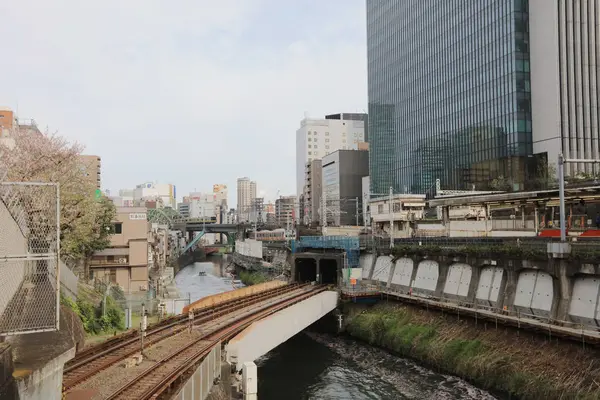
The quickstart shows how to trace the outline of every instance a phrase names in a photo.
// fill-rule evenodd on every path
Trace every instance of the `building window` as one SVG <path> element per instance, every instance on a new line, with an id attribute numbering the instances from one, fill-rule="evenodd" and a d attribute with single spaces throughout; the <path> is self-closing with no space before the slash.
<path id="1" fill-rule="evenodd" d="M 310 135 L 311 135 L 312 132 L 310 131 L 309 130 L 307 134 Z"/>
<path id="2" fill-rule="evenodd" d="M 309 150 L 308 155 L 312 155 L 312 152 L 310 151 Z M 310 158 L 309 159 L 310 161 Z"/>
<path id="3" fill-rule="evenodd" d="M 344 139 L 343 138 L 342 143 L 346 143 L 346 139 Z"/>
<path id="4" fill-rule="evenodd" d="M 329 146 L 327 145 L 326 144 L 325 149 L 329 149 Z"/>
<path id="5" fill-rule="evenodd" d="M 329 139 L 325 139 L 325 142 L 329 142 Z"/>
<path id="6" fill-rule="evenodd" d="M 122 234 L 122 223 L 118 222 L 120 223 L 115 223 L 113 226 L 113 234 Z"/>
<path id="7" fill-rule="evenodd" d="M 319 147 L 316 145 L 314 145 L 315 150 L 317 148 Z"/>
<path id="8" fill-rule="evenodd" d="M 311 142 L 312 140 L 312 138 L 308 138 L 308 142 Z"/>
<path id="9" fill-rule="evenodd" d="M 381 214 L 383 213 L 383 204 L 379 204 L 377 208 L 378 213 Z"/>
<path id="10" fill-rule="evenodd" d="M 329 132 L 325 132 L 325 136 L 329 136 Z"/>
<path id="11" fill-rule="evenodd" d="M 312 148 L 312 146 L 310 145 L 308 145 L 308 148 Z"/>

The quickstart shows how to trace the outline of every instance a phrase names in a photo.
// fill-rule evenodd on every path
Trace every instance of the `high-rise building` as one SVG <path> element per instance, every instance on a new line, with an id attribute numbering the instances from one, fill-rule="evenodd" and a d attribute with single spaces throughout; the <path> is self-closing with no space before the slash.
<path id="1" fill-rule="evenodd" d="M 79 160 L 82 169 L 85 173 L 91 184 L 98 189 L 102 188 L 101 187 L 101 159 L 99 156 L 89 155 L 80 155 Z"/>
<path id="2" fill-rule="evenodd" d="M 390 186 L 397 192 L 427 193 L 435 184 L 435 179 L 440 179 L 443 187 L 457 189 L 487 189 L 490 181 L 499 178 L 508 178 L 510 190 L 523 190 L 537 169 L 536 162 L 546 159 L 553 161 L 562 150 L 568 157 L 589 158 L 599 153 L 598 114 L 597 98 L 600 60 L 598 23 L 600 12 L 600 0 L 579 1 L 561 0 L 505 0 L 487 1 L 379 0 L 367 2 L 367 22 L 370 176 L 372 193 L 387 193 Z"/>
<path id="3" fill-rule="evenodd" d="M 330 115 L 323 119 L 316 119 L 305 117 L 300 123 L 300 127 L 296 132 L 296 182 L 298 196 L 304 192 L 305 178 L 306 163 L 316 159 L 320 159 L 326 155 L 341 149 L 357 149 L 359 144 L 365 141 L 365 121 L 367 121 L 367 116 L 363 114 L 347 114 L 342 113 Z M 349 119 L 345 119 L 347 115 Z"/>
<path id="4" fill-rule="evenodd" d="M 251 214 L 254 204 L 256 197 L 256 182 L 250 180 L 247 176 L 242 178 L 238 178 L 237 183 L 237 203 L 238 221 L 241 222 L 250 221 Z"/>

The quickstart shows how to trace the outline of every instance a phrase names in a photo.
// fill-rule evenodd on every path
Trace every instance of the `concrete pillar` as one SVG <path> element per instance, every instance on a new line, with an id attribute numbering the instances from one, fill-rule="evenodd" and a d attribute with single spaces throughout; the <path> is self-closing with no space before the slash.
<path id="1" fill-rule="evenodd" d="M 450 225 L 449 210 L 449 206 L 442 206 L 442 212 L 443 224 L 445 228 L 447 238 L 448 237 L 450 236 Z"/>
<path id="2" fill-rule="evenodd" d="M 392 278 L 393 277 L 395 272 L 396 264 L 397 259 L 396 259 L 392 257 L 392 263 L 390 268 L 390 272 L 388 276 L 388 279 L 386 285 L 387 288 L 390 288 L 391 284 Z"/>
<path id="3" fill-rule="evenodd" d="M 565 321 L 568 320 L 568 315 L 572 292 L 572 284 L 571 280 L 567 275 L 567 260 L 556 259 L 552 262 L 558 264 L 556 269 L 557 273 L 558 289 L 555 296 L 556 309 L 554 306 L 553 311 L 555 308 L 554 318 Z"/>
<path id="4" fill-rule="evenodd" d="M 508 310 L 512 310 L 516 293 L 516 289 L 519 275 L 519 271 L 517 271 L 512 267 L 504 268 L 506 277 L 503 296 L 501 294 L 499 301 L 498 307 L 501 308 L 506 306 Z"/>
<path id="5" fill-rule="evenodd" d="M 454 262 L 444 260 L 443 262 L 437 261 L 438 267 L 438 274 L 439 274 L 435 292 L 435 296 L 440 298 L 443 297 L 443 293 L 448 272 L 450 264 Z"/>
<path id="6" fill-rule="evenodd" d="M 472 261 L 467 264 L 471 265 L 472 272 L 469 287 L 467 299 L 469 302 L 476 303 L 476 296 L 478 285 L 479 287 L 480 274 L 483 267 L 477 263 Z"/>
<path id="7" fill-rule="evenodd" d="M 258 383 L 257 374 L 257 365 L 253 362 L 245 362 L 242 367 L 242 384 L 243 400 L 257 400 Z"/>

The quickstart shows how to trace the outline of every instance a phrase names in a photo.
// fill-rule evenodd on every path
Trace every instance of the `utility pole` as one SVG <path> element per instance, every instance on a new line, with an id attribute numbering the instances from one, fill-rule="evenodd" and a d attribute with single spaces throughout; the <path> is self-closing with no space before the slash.
<path id="1" fill-rule="evenodd" d="M 390 222 L 390 248 L 391 250 L 394 246 L 394 223 L 393 208 L 392 204 L 393 196 L 393 187 L 390 186 L 389 191 L 389 202 Z"/>

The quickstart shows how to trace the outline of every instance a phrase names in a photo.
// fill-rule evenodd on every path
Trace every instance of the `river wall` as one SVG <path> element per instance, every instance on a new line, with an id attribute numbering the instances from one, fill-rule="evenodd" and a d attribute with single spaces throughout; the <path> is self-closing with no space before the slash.
<path id="1" fill-rule="evenodd" d="M 548 257 L 537 260 L 520 259 L 509 255 L 498 257 L 450 256 L 446 255 L 378 256 L 369 252 L 360 256 L 361 275 L 358 280 L 359 284 L 374 285 L 384 292 L 409 294 L 470 307 L 483 308 L 493 312 L 543 320 L 581 329 L 596 329 L 600 324 L 600 265 L 597 260 L 592 263 Z"/>
<path id="2" fill-rule="evenodd" d="M 344 304 L 345 330 L 350 336 L 388 350 L 397 355 L 418 360 L 432 368 L 461 377 L 485 389 L 508 394 L 511 398 L 528 399 L 600 399 L 600 352 L 584 344 L 558 340 L 545 336 L 474 320 L 391 302 L 369 306 L 351 303 Z"/>

